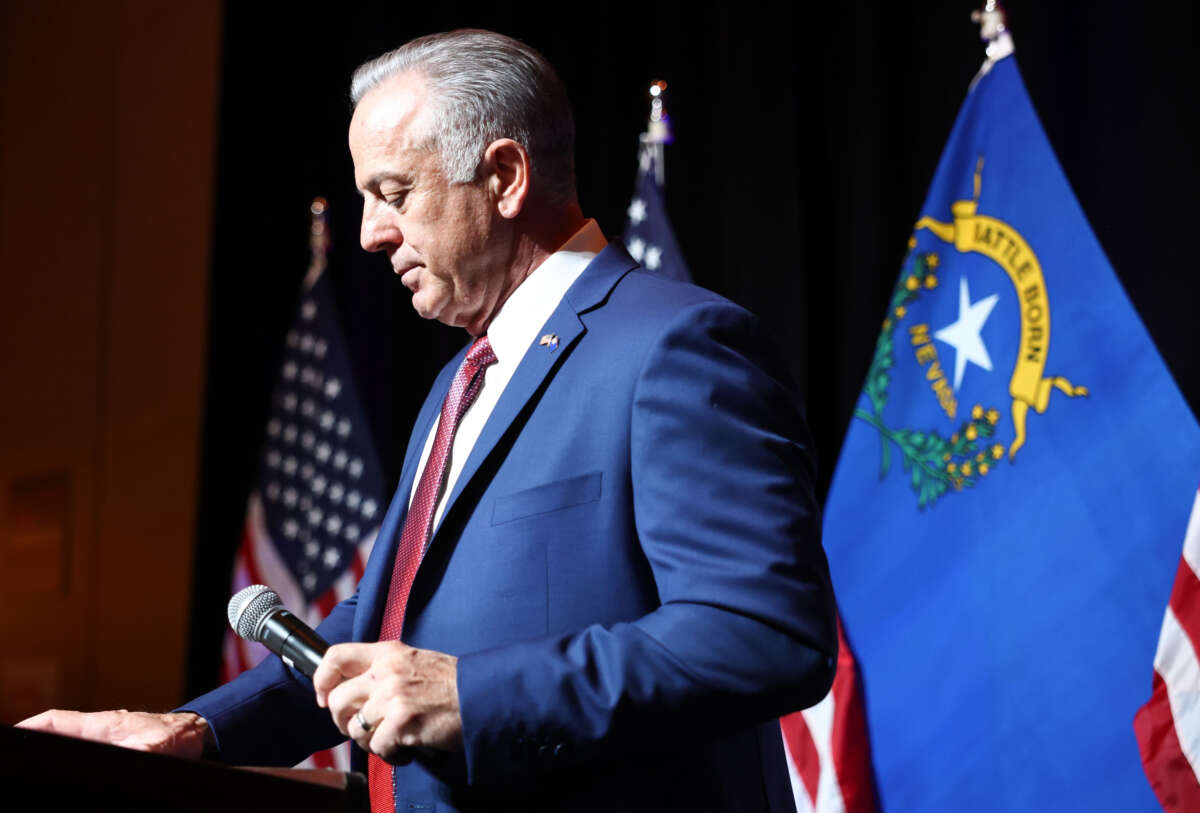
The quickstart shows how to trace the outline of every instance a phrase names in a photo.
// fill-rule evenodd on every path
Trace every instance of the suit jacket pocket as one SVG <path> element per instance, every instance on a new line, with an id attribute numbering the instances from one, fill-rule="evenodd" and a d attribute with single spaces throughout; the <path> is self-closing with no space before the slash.
<path id="1" fill-rule="evenodd" d="M 546 513 L 599 500 L 601 493 L 602 472 L 596 471 L 586 474 L 538 486 L 512 494 L 497 498 L 494 505 L 492 521 L 493 526 L 530 516 Z"/>

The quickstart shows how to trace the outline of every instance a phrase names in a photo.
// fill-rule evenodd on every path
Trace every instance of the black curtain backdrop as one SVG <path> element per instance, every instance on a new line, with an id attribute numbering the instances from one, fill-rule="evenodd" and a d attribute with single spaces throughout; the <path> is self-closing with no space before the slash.
<path id="1" fill-rule="evenodd" d="M 522 39 L 542 51 L 558 69 L 572 96 L 578 132 L 577 163 L 581 203 L 609 235 L 620 234 L 635 175 L 637 136 L 645 126 L 648 82 L 665 78 L 677 142 L 667 150 L 667 204 L 694 279 L 760 314 L 788 353 L 803 388 L 822 466 L 821 493 L 825 493 L 908 237 L 950 128 L 983 54 L 967 1 L 850 3 L 787 7 L 670 2 L 541 7 L 516 2 L 467 3 L 448 0 L 426 8 L 410 3 L 287 5 L 230 2 L 226 7 L 205 437 L 193 601 L 188 696 L 216 685 L 231 565 L 254 472 L 272 384 L 307 263 L 308 203 L 317 194 L 329 199 L 333 239 L 330 269 L 361 392 L 389 483 L 395 483 L 412 420 L 436 371 L 463 342 L 466 334 L 418 319 L 383 257 L 363 253 L 357 243 L 359 208 L 345 136 L 350 116 L 347 82 L 354 66 L 415 36 L 465 26 L 490 28 Z M 1019 63 L 1042 122 L 1094 229 L 1194 411 L 1200 403 L 1200 366 L 1193 352 L 1198 284 L 1190 237 L 1197 227 L 1197 142 L 1193 4 L 1181 2 L 1140 6 L 1115 0 L 1048 4 L 1026 0 L 1007 4 Z"/>

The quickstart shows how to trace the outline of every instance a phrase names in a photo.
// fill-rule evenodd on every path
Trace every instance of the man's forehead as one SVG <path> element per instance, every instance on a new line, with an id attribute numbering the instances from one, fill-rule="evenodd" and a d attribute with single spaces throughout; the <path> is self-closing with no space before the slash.
<path id="1" fill-rule="evenodd" d="M 416 141 L 424 139 L 425 128 L 420 125 L 425 111 L 426 89 L 424 79 L 412 73 L 405 73 L 388 79 L 365 94 L 355 109 L 351 125 L 351 136 L 356 130 L 368 139 L 385 138 L 390 141 L 398 139 L 407 147 L 416 146 Z"/>

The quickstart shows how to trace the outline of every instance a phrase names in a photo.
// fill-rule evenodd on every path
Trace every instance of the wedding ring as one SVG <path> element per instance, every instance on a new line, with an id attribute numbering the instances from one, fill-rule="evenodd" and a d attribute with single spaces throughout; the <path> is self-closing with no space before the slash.
<path id="1" fill-rule="evenodd" d="M 372 730 L 373 726 L 367 722 L 360 709 L 355 713 L 355 718 L 363 732 L 369 732 Z"/>

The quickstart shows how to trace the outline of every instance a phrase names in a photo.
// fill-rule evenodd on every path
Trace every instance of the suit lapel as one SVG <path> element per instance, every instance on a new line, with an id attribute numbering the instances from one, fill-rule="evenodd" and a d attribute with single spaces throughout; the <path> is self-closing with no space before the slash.
<path id="1" fill-rule="evenodd" d="M 484 427 L 469 456 L 443 511 L 443 520 L 454 510 L 459 497 L 520 413 L 543 384 L 564 361 L 573 346 L 587 330 L 582 317 L 586 312 L 602 305 L 618 281 L 637 266 L 620 245 L 610 244 L 593 260 L 567 292 L 539 335 L 555 333 L 559 341 L 556 349 L 536 344 L 527 350 Z M 378 631 L 392 572 L 401 529 L 407 513 L 408 502 L 424 446 L 453 378 L 468 348 L 464 347 L 444 369 L 435 382 L 414 426 L 397 490 L 383 522 L 368 564 L 360 583 L 354 630 L 354 640 L 371 640 Z M 438 529 L 434 529 L 430 545 L 436 542 Z"/>
<path id="2" fill-rule="evenodd" d="M 587 331 L 581 315 L 602 304 L 621 277 L 637 265 L 619 246 L 610 244 L 588 266 L 568 291 L 538 335 L 557 335 L 557 347 L 535 343 L 527 350 L 487 421 L 467 460 L 445 505 L 443 519 L 453 510 L 459 497 L 512 424 L 543 384 L 565 360 L 574 344 Z M 430 543 L 436 540 L 439 524 Z"/>

